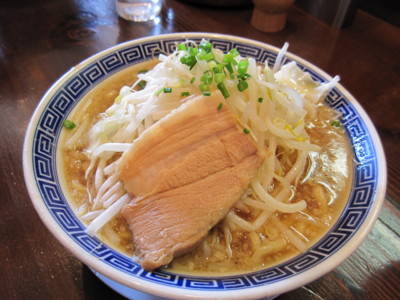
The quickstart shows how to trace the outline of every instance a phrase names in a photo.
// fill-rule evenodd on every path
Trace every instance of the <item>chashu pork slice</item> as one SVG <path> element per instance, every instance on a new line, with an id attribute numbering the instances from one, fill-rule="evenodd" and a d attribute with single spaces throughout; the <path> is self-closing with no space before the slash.
<path id="1" fill-rule="evenodd" d="M 250 180 L 258 168 L 259 158 L 253 155 L 248 157 L 235 166 L 226 168 L 188 185 L 186 185 L 144 198 L 137 198 L 123 208 L 122 215 L 126 219 L 133 234 L 133 240 L 137 257 L 143 268 L 147 270 L 151 270 L 170 263 L 173 258 L 190 251 L 200 244 L 207 235 L 210 229 L 223 219 L 230 209 L 240 197 L 249 184 Z"/>
<path id="2" fill-rule="evenodd" d="M 122 156 L 117 171 L 127 191 L 134 196 L 132 202 L 123 208 L 122 213 L 132 232 L 137 256 L 144 269 L 150 270 L 169 263 L 175 257 L 189 251 L 198 245 L 212 228 L 223 218 L 248 186 L 251 179 L 256 173 L 261 161 L 255 144 L 247 135 L 237 128 L 234 118 L 220 93 L 216 92 L 210 97 L 199 96 L 189 100 L 143 133 Z M 222 102 L 222 108 L 217 109 Z"/>
<path id="3" fill-rule="evenodd" d="M 229 110 L 221 93 L 215 92 L 210 97 L 199 96 L 189 100 L 178 108 L 145 131 L 135 140 L 130 148 L 123 156 L 117 168 L 120 179 L 124 182 L 126 190 L 135 196 L 143 196 L 150 195 L 194 182 L 210 174 L 227 167 L 232 166 L 246 157 L 256 152 L 256 148 L 253 142 L 244 134 L 238 130 L 234 118 Z M 220 103 L 223 103 L 222 108 L 218 109 Z"/>

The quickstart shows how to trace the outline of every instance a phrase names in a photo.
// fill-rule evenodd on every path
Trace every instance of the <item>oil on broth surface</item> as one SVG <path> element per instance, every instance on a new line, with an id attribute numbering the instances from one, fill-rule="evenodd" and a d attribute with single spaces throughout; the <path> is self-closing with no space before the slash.
<path id="1" fill-rule="evenodd" d="M 331 121 L 337 114 L 325 105 L 319 105 L 318 116 L 312 120 L 307 120 L 311 142 L 322 147 L 320 154 L 312 153 L 308 163 L 308 171 L 306 176 L 300 179 L 297 188 L 293 188 L 292 203 L 304 199 L 307 203 L 307 209 L 297 213 L 277 213 L 266 221 L 256 232 L 232 231 L 232 255 L 227 254 L 222 226 L 217 225 L 209 234 L 206 240 L 195 250 L 176 259 L 166 268 L 173 272 L 211 274 L 234 273 L 259 269 L 273 265 L 301 253 L 284 236 L 280 227 L 282 223 L 292 231 L 309 247 L 327 232 L 340 214 L 348 197 L 352 180 L 352 162 L 349 144 L 343 128 L 331 126 Z M 122 86 L 131 86 L 136 80 L 136 74 L 141 70 L 151 68 L 154 62 L 148 62 L 127 69 L 107 79 L 88 94 L 73 112 L 71 119 L 79 126 L 86 120 L 88 129 L 97 122 L 100 114 L 106 110 L 115 100 Z M 85 174 L 89 161 L 84 152 L 87 145 L 85 132 L 81 137 L 75 140 L 74 144 L 60 150 L 61 164 L 64 169 L 64 183 L 78 215 L 80 207 L 88 201 Z M 132 235 L 124 219 L 119 215 L 99 232 L 104 242 L 128 255 L 133 255 Z M 254 221 L 259 214 L 258 210 L 243 206 L 234 206 L 234 210 L 249 222 Z M 290 154 L 278 152 L 278 158 L 285 161 L 283 165 L 291 166 L 294 162 Z M 65 141 L 74 133 L 64 130 L 61 142 Z"/>

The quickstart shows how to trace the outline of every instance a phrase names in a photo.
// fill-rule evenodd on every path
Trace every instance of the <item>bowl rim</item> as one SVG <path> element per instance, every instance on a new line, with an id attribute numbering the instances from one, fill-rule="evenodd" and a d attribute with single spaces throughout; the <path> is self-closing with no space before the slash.
<path id="1" fill-rule="evenodd" d="M 358 101 L 340 83 L 336 87 L 353 106 L 364 122 L 372 141 L 376 155 L 377 163 L 377 184 L 373 202 L 365 219 L 355 235 L 333 254 L 318 264 L 318 269 L 312 268 L 284 280 L 260 286 L 253 286 L 241 289 L 229 290 L 208 291 L 171 287 L 148 281 L 137 277 L 133 277 L 106 264 L 82 249 L 65 232 L 52 217 L 43 201 L 35 181 L 33 170 L 32 150 L 34 139 L 34 133 L 42 113 L 51 98 L 59 88 L 84 67 L 104 56 L 115 51 L 132 45 L 149 41 L 170 39 L 211 38 L 225 40 L 231 40 L 256 47 L 268 49 L 277 53 L 280 49 L 266 43 L 238 36 L 204 32 L 183 32 L 181 33 L 165 34 L 131 40 L 111 47 L 93 55 L 73 67 L 58 79 L 47 91 L 41 99 L 34 112 L 27 128 L 23 148 L 23 168 L 26 185 L 32 202 L 40 218 L 49 230 L 59 241 L 65 247 L 82 262 L 108 278 L 133 289 L 158 296 L 165 297 L 188 299 L 205 298 L 211 299 L 216 298 L 243 299 L 248 298 L 257 298 L 277 295 L 294 289 L 313 281 L 329 272 L 344 261 L 350 254 L 354 252 L 366 237 L 372 228 L 378 216 L 383 203 L 386 190 L 387 178 L 386 161 L 383 147 L 378 134 L 372 122 Z M 332 78 L 317 66 L 288 51 L 285 56 L 302 64 L 327 79 Z"/>

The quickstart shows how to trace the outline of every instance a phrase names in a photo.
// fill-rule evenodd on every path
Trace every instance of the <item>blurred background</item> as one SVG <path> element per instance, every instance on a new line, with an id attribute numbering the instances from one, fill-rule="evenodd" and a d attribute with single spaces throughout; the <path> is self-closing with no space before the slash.
<path id="1" fill-rule="evenodd" d="M 389 23 L 397 27 L 400 27 L 400 0 L 360 0 L 359 6 L 360 8 L 377 17 L 383 19 Z"/>
<path id="2" fill-rule="evenodd" d="M 348 26 L 351 24 L 357 9 L 360 9 L 397 27 L 400 27 L 400 0 L 297 0 L 295 4 L 325 22 L 335 27 L 340 28 Z"/>

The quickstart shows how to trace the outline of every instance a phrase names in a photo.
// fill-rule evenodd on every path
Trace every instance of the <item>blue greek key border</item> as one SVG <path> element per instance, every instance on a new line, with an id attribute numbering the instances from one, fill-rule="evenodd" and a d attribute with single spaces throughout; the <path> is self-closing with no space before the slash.
<path id="1" fill-rule="evenodd" d="M 341 248 L 353 235 L 363 223 L 375 198 L 378 176 L 376 152 L 374 144 L 368 132 L 368 128 L 355 108 L 338 88 L 333 89 L 327 97 L 326 102 L 342 114 L 342 121 L 353 146 L 355 162 L 354 187 L 346 210 L 328 234 L 307 252 L 275 267 L 248 274 L 221 278 L 215 277 L 200 277 L 184 276 L 162 271 L 147 272 L 130 259 L 101 243 L 98 239 L 86 235 L 84 226 L 69 207 L 58 181 L 56 162 L 56 147 L 63 122 L 76 105 L 88 91 L 109 76 L 122 69 L 149 59 L 159 52 L 172 52 L 177 42 L 187 39 L 165 38 L 161 36 L 158 40 L 135 42 L 118 47 L 85 66 L 62 84 L 49 100 L 41 115 L 34 134 L 34 143 L 32 147 L 32 156 L 37 187 L 49 212 L 66 233 L 83 249 L 105 263 L 127 274 L 160 284 L 180 288 L 200 290 L 234 290 L 270 284 L 303 272 L 319 264 Z M 216 48 L 226 51 L 236 47 L 242 55 L 253 57 L 259 61 L 269 60 L 271 64 L 275 61 L 277 53 L 267 47 L 261 47 L 241 42 L 235 39 L 214 38 L 210 35 L 209 39 Z M 310 73 L 314 79 L 323 82 L 328 79 L 298 62 L 303 69 Z M 199 37 L 192 39 L 199 42 Z M 290 58 L 285 58 L 285 62 L 290 61 Z"/>

